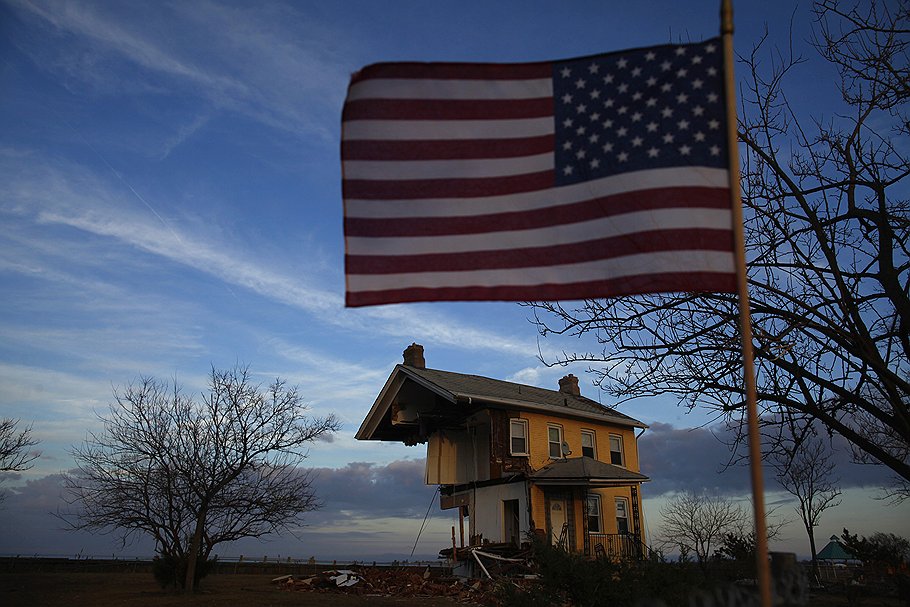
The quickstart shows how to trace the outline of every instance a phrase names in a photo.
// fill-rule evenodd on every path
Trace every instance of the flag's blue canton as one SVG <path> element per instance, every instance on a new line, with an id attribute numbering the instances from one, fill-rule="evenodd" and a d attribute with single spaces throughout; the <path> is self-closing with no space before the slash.
<path id="1" fill-rule="evenodd" d="M 621 52 L 556 63 L 553 70 L 556 139 L 555 160 L 556 184 L 565 185 L 635 170 L 681 166 L 727 167 L 726 129 L 721 42 L 715 39 L 696 44 L 669 45 Z"/>

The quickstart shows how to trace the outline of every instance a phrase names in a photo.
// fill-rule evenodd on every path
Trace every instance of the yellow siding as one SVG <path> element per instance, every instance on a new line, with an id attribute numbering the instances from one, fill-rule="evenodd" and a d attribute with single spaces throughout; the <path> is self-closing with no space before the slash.
<path id="1" fill-rule="evenodd" d="M 609 435 L 613 434 L 621 436 L 623 445 L 624 467 L 635 472 L 640 471 L 636 438 L 636 428 L 575 419 L 557 418 L 550 415 L 522 411 L 517 417 L 528 420 L 529 463 L 532 470 L 538 470 L 553 461 L 549 456 L 548 441 L 548 426 L 553 425 L 561 426 L 563 438 L 572 453 L 570 457 L 582 456 L 581 434 L 583 430 L 594 431 L 597 460 L 610 463 Z M 632 492 L 629 486 L 595 490 L 601 497 L 601 517 L 604 533 L 613 534 L 618 533 L 615 506 L 615 497 L 625 497 L 629 504 L 629 526 L 632 527 Z M 531 515 L 535 528 L 542 532 L 546 530 L 546 506 L 543 489 L 532 485 L 530 494 L 531 504 Z M 579 551 L 584 544 L 582 520 L 585 508 L 579 499 L 574 499 L 575 548 Z M 641 529 L 645 529 L 641 490 L 639 489 L 638 501 Z"/>
<path id="2" fill-rule="evenodd" d="M 601 498 L 601 512 L 603 528 L 602 533 L 615 534 L 619 532 L 617 522 L 615 508 L 615 499 L 619 497 L 625 498 L 628 503 L 628 523 L 631 531 L 633 525 L 632 514 L 632 500 L 630 487 L 616 487 L 618 488 L 600 489 L 590 491 L 599 494 Z M 640 523 L 644 530 L 644 522 L 642 517 Z M 639 498 L 639 511 L 641 514 L 641 504 Z"/>
<path id="3" fill-rule="evenodd" d="M 546 515 L 545 498 L 542 489 L 532 484 L 530 493 L 531 505 L 531 514 L 534 527 L 536 529 L 546 531 Z"/>
<path id="4" fill-rule="evenodd" d="M 529 464 L 533 470 L 538 470 L 551 462 L 548 450 L 548 425 L 559 425 L 563 431 L 563 440 L 567 442 L 573 458 L 582 455 L 581 430 L 594 430 L 597 459 L 610 464 L 609 435 L 614 434 L 622 437 L 625 467 L 635 472 L 639 472 L 638 452 L 636 447 L 635 428 L 605 424 L 587 420 L 561 419 L 549 415 L 527 412 L 521 412 L 520 417 L 529 421 L 529 447 L 530 453 Z"/>

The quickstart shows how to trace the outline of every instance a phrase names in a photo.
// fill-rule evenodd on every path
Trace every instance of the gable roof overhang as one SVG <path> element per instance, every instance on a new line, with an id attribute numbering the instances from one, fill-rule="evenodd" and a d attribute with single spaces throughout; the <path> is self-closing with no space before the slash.
<path id="1" fill-rule="evenodd" d="M 572 396 L 553 391 L 475 376 L 412 367 L 399 364 L 391 373 L 355 436 L 359 440 L 403 440 L 404 430 L 395 431 L 391 419 L 392 408 L 409 384 L 420 389 L 421 398 L 425 399 L 420 408 L 425 418 L 433 417 L 429 412 L 434 411 L 437 417 L 453 419 L 466 417 L 483 408 L 513 409 L 539 412 L 567 418 L 572 418 L 644 429 L 649 426 L 639 421 L 583 397 Z M 512 398 L 493 393 L 504 386 L 517 388 L 517 394 L 526 398 Z M 540 400 L 544 394 L 549 401 Z M 482 393 L 485 388 L 492 393 Z M 555 400 L 565 404 L 554 404 Z M 538 401 L 532 400 L 536 394 Z"/>
<path id="2" fill-rule="evenodd" d="M 355 436 L 356 440 L 396 440 L 395 436 L 390 436 L 387 428 L 379 429 L 383 422 L 388 420 L 394 401 L 407 379 L 412 380 L 435 393 L 439 393 L 435 386 L 430 386 L 419 377 L 409 374 L 404 366 L 396 365 L 377 397 Z M 456 403 L 454 395 L 448 395 L 443 393 L 439 395 L 452 403 Z"/>
<path id="3" fill-rule="evenodd" d="M 534 484 L 542 486 L 579 486 L 593 488 L 630 485 L 650 481 L 649 477 L 612 464 L 608 464 L 586 456 L 557 460 L 531 474 L 530 478 Z"/>

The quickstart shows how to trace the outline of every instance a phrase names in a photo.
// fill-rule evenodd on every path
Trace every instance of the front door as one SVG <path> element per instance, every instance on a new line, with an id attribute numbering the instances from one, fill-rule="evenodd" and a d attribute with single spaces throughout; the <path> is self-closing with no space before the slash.
<path id="1" fill-rule="evenodd" d="M 550 529 L 551 543 L 558 546 L 561 542 L 567 548 L 567 538 L 563 532 L 566 527 L 567 520 L 566 511 L 566 500 L 562 499 L 550 499 L 550 521 L 551 531 Z"/>

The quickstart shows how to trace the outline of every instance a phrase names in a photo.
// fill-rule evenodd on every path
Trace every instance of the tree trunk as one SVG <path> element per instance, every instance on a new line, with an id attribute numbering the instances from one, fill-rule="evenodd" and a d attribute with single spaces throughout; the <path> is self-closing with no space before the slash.
<path id="1" fill-rule="evenodd" d="M 195 588 L 195 574 L 196 566 L 200 550 L 205 521 L 206 508 L 201 508 L 197 519 L 194 533 L 188 554 L 188 559 L 186 576 L 184 588 L 186 592 L 193 592 Z"/>
<path id="2" fill-rule="evenodd" d="M 814 528 L 811 526 L 807 526 L 807 530 L 810 543 L 811 556 L 812 562 L 812 570 L 816 583 L 819 582 L 819 572 L 816 547 L 814 535 Z"/>

